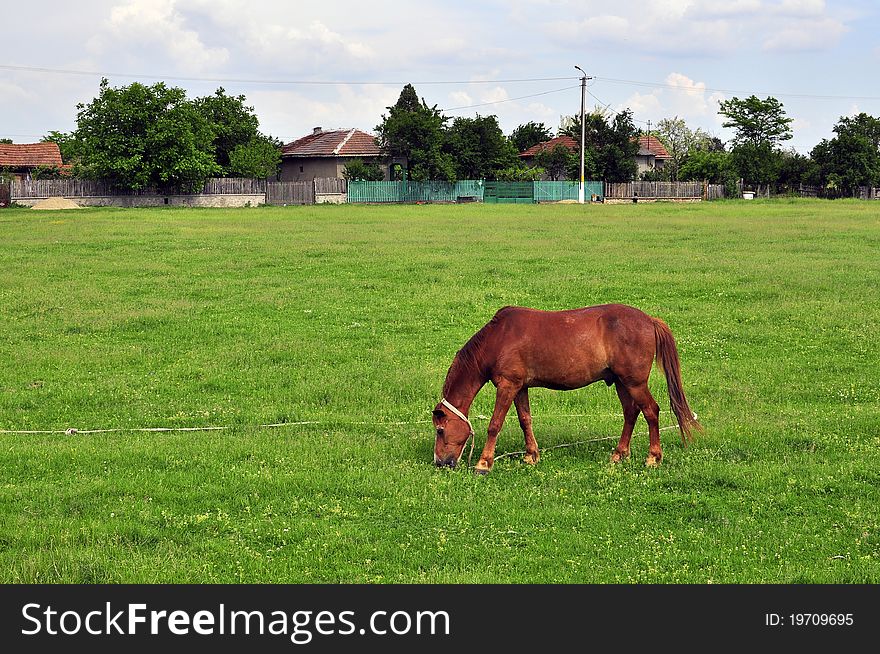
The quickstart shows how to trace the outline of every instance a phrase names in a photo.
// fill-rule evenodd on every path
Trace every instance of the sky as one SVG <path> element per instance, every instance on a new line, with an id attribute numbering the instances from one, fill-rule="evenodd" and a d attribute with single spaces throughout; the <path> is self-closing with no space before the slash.
<path id="1" fill-rule="evenodd" d="M 84 0 L 59 2 L 0 0 L 0 12 L 5 24 L 0 33 L 0 137 L 19 143 L 36 142 L 51 130 L 75 130 L 77 105 L 94 99 L 102 75 L 114 86 L 162 81 L 186 89 L 191 98 L 212 94 L 220 86 L 253 106 L 263 132 L 289 143 L 315 128 L 358 128 L 372 133 L 407 82 L 414 85 L 419 96 L 451 117 L 496 115 L 505 134 L 529 120 L 545 124 L 555 132 L 561 117 L 581 110 L 580 67 L 590 76 L 585 105 L 615 112 L 630 108 L 639 129 L 676 116 L 726 142 L 734 135 L 718 113 L 718 101 L 753 94 L 778 98 L 793 121 L 793 138 L 784 145 L 805 154 L 831 133 L 838 118 L 864 112 L 880 118 L 880 3 L 867 0 L 658 0 L 652 1 L 532 0 L 409 2 L 382 0 L 299 2 L 275 0 Z"/>

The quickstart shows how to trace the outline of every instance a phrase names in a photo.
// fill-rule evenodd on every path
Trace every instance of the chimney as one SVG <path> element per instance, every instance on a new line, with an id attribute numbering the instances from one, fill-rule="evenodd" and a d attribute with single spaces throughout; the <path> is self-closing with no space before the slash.
<path id="1" fill-rule="evenodd" d="M 318 126 L 313 128 L 313 134 L 318 134 L 322 133 L 322 127 Z"/>

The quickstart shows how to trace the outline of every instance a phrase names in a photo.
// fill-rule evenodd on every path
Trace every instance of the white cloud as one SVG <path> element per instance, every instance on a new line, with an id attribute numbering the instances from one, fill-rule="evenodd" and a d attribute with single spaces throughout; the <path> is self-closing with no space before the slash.
<path id="1" fill-rule="evenodd" d="M 814 20 L 797 20 L 786 23 L 786 27 L 768 35 L 763 44 L 764 49 L 770 51 L 799 51 L 820 50 L 837 43 L 846 30 L 845 26 L 836 19 L 826 18 Z"/>
<path id="2" fill-rule="evenodd" d="M 510 97 L 506 89 L 499 86 L 482 90 L 480 96 L 480 101 L 484 103 L 493 103 L 508 100 Z"/>
<path id="3" fill-rule="evenodd" d="M 249 92 L 248 97 L 260 119 L 261 130 L 287 142 L 303 136 L 314 127 L 320 126 L 325 129 L 346 128 L 356 128 L 372 133 L 381 120 L 381 115 L 387 112 L 387 107 L 395 103 L 400 93 L 400 88 L 378 85 L 368 85 L 360 87 L 345 86 L 335 87 L 320 94 L 312 91 L 266 90 Z"/>
<path id="4" fill-rule="evenodd" d="M 183 16 L 177 11 L 174 0 L 129 0 L 124 4 L 112 7 L 108 18 L 102 23 L 103 31 L 88 40 L 88 49 L 95 54 L 119 50 L 128 51 L 137 46 L 160 48 L 161 52 L 184 71 L 199 71 L 220 66 L 229 59 L 228 49 L 208 47 L 202 40 L 198 32 L 187 28 Z"/>
<path id="5" fill-rule="evenodd" d="M 475 104 L 471 96 L 467 93 L 463 91 L 456 91 L 449 94 L 450 102 L 449 106 L 469 106 Z"/>
<path id="6" fill-rule="evenodd" d="M 662 87 L 657 87 L 646 93 L 640 92 L 634 93 L 615 109 L 618 111 L 627 107 L 633 110 L 635 117 L 640 120 L 656 120 L 666 117 L 679 116 L 687 120 L 711 118 L 717 115 L 718 103 L 725 98 L 723 94 L 716 92 L 707 95 L 706 82 L 696 82 L 682 73 L 674 72 L 667 76 Z"/>
<path id="7" fill-rule="evenodd" d="M 597 48 L 609 45 L 628 48 L 632 52 L 650 56 L 723 56 L 745 49 L 762 47 L 769 50 L 826 50 L 835 45 L 846 30 L 844 19 L 849 13 L 827 7 L 824 0 L 730 0 L 724 3 L 713 0 L 669 0 L 647 3 L 630 0 L 618 0 L 613 5 L 585 0 L 579 2 L 563 0 L 553 12 L 535 10 L 530 21 L 552 37 L 580 47 Z M 520 2 L 519 12 L 526 11 Z"/>

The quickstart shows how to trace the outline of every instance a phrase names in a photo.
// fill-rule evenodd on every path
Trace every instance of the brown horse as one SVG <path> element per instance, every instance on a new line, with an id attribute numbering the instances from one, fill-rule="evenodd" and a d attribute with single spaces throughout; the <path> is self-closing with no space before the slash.
<path id="1" fill-rule="evenodd" d="M 630 440 L 639 412 L 643 414 L 649 426 L 649 452 L 645 465 L 658 466 L 662 458 L 659 430 L 659 406 L 649 391 L 648 380 L 655 356 L 666 377 L 672 411 L 677 418 L 683 442 L 691 440 L 691 429 L 702 430 L 683 393 L 678 353 L 673 335 L 664 322 L 630 306 L 610 304 L 571 310 L 550 312 L 520 307 L 504 307 L 459 350 L 448 371 L 443 389 L 443 398 L 433 411 L 433 421 L 436 432 L 434 459 L 436 465 L 455 467 L 473 430 L 467 414 L 476 395 L 488 380 L 497 388 L 494 409 L 488 428 L 488 437 L 475 471 L 485 474 L 493 467 L 496 440 L 511 404 L 515 404 L 526 445 L 525 462 L 533 464 L 539 460 L 539 450 L 532 430 L 528 391 L 531 386 L 560 390 L 577 389 L 601 380 L 608 385 L 614 384 L 623 409 L 624 427 L 618 444 L 611 457 L 613 463 L 630 456 Z"/>

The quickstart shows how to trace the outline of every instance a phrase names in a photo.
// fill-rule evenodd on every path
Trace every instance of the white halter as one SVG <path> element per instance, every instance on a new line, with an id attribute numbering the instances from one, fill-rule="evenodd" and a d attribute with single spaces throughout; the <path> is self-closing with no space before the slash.
<path id="1" fill-rule="evenodd" d="M 453 405 L 444 398 L 442 398 L 440 403 L 447 408 L 454 414 L 462 420 L 466 422 L 469 426 L 470 432 L 469 436 L 474 436 L 474 429 L 471 422 L 466 415 Z"/>
<path id="2" fill-rule="evenodd" d="M 475 442 L 474 434 L 475 435 L 473 426 L 467 416 L 444 398 L 442 398 L 440 403 L 451 411 L 455 415 L 467 423 L 469 430 L 468 440 L 470 440 L 470 450 L 468 458 L 467 467 L 470 468 Z M 468 444 L 466 440 L 465 445 Z"/>

